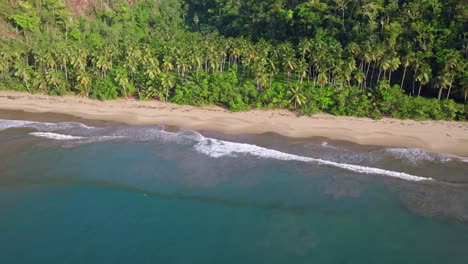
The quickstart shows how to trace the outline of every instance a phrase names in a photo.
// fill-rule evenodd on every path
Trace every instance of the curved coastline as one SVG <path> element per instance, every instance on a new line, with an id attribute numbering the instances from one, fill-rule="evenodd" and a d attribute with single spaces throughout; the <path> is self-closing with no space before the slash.
<path id="1" fill-rule="evenodd" d="M 402 120 L 387 118 L 380 120 L 319 114 L 309 117 L 303 116 L 299 117 L 292 112 L 285 110 L 255 110 L 244 112 L 231 112 L 220 107 L 212 106 L 206 107 L 182 106 L 174 104 L 156 101 L 143 101 L 121 99 L 103 102 L 74 96 L 51 96 L 18 92 L 0 91 L 0 109 L 9 110 L 19 110 L 35 113 L 52 113 L 67 114 L 86 119 L 120 122 L 135 125 L 165 124 L 193 130 L 209 130 L 218 131 L 228 134 L 258 134 L 270 132 L 293 138 L 303 138 L 319 136 L 331 139 L 349 141 L 364 145 L 377 145 L 393 147 L 400 147 L 419 148 L 441 153 L 451 154 L 464 157 L 468 156 L 468 122 Z"/>

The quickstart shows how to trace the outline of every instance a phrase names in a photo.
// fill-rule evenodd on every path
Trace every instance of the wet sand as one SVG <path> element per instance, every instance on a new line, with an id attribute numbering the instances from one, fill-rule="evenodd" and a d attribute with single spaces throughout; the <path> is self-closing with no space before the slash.
<path id="1" fill-rule="evenodd" d="M 420 121 L 385 118 L 378 120 L 362 118 L 334 116 L 326 114 L 318 114 L 311 117 L 301 116 L 286 110 L 255 110 L 243 112 L 231 112 L 223 108 L 215 106 L 204 107 L 184 106 L 156 101 L 142 101 L 121 99 L 103 102 L 74 96 L 57 96 L 35 95 L 19 92 L 8 92 L 0 91 L 0 109 L 9 110 L 19 110 L 32 113 L 50 113 L 70 115 L 83 119 L 119 122 L 135 125 L 161 124 L 180 127 L 184 129 L 219 131 L 228 134 L 258 134 L 270 132 L 293 138 L 305 138 L 318 136 L 338 140 L 344 140 L 366 145 L 379 145 L 383 146 L 420 148 L 436 152 L 468 157 L 468 122 L 438 121 Z M 55 115 L 58 121 L 66 117 Z"/>

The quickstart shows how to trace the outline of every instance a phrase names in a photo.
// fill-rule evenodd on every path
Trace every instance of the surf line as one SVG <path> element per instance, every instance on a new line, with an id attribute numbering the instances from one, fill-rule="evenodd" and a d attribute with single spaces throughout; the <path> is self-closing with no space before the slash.
<path id="1" fill-rule="evenodd" d="M 237 157 L 239 154 L 250 155 L 262 158 L 268 158 L 280 160 L 290 160 L 315 163 L 321 165 L 326 165 L 364 174 L 374 174 L 392 177 L 410 181 L 435 181 L 431 178 L 422 177 L 405 173 L 364 166 L 336 162 L 291 154 L 250 144 L 231 142 L 206 138 L 200 141 L 194 146 L 195 150 L 199 152 L 214 158 L 229 156 Z"/>

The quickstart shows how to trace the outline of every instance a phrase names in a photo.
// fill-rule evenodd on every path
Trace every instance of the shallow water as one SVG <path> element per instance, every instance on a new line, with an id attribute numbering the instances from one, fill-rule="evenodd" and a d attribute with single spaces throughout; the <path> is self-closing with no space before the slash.
<path id="1" fill-rule="evenodd" d="M 291 139 L 271 134 L 229 136 L 214 132 L 179 131 L 161 126 L 131 126 L 105 123 L 53 122 L 0 119 L 0 263 L 84 263 L 89 262 L 112 263 L 399 263 L 468 263 L 468 164 L 464 158 L 412 149 L 376 147 L 321 139 Z"/>

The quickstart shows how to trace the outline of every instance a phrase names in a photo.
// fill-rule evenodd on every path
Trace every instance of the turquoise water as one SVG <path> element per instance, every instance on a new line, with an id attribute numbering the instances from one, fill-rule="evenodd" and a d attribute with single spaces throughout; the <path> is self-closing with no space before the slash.
<path id="1" fill-rule="evenodd" d="M 55 123 L 0 120 L 0 263 L 468 263 L 468 163 L 463 158 L 426 152 L 421 150 L 358 146 L 350 143 L 316 139 L 289 139 L 269 134 L 256 136 L 243 135 L 232 136 L 206 131 L 200 134 L 192 131 L 182 132 L 158 126 L 97 125 L 92 127 L 77 123 Z"/>

